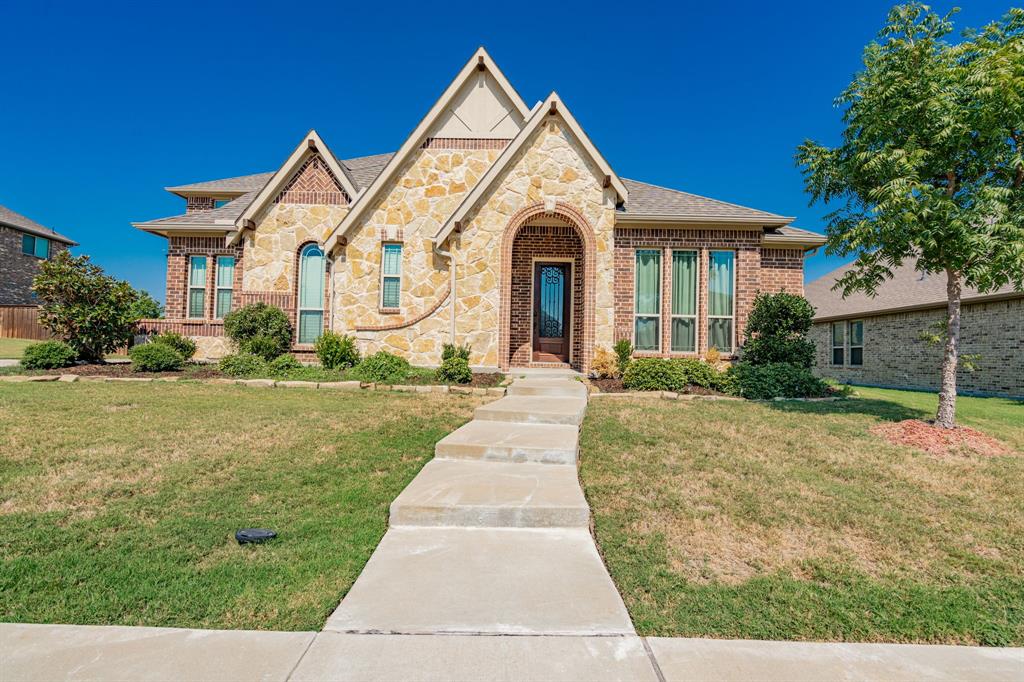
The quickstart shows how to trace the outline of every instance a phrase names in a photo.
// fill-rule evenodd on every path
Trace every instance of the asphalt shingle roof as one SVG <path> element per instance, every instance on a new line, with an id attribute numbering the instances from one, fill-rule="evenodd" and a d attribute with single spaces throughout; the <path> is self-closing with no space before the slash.
<path id="1" fill-rule="evenodd" d="M 788 222 L 788 218 L 775 214 L 730 203 L 690 193 L 623 178 L 629 196 L 622 212 L 626 215 L 656 215 L 670 217 L 691 218 L 712 217 L 723 218 L 762 219 L 772 222 Z"/>
<path id="2" fill-rule="evenodd" d="M 30 234 L 44 237 L 74 246 L 79 245 L 75 241 L 16 212 L 0 205 L 0 224 L 6 225 Z"/>

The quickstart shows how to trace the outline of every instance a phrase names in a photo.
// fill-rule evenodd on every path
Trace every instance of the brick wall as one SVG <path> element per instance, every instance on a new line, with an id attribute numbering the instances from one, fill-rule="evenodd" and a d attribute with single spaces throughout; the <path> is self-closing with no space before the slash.
<path id="1" fill-rule="evenodd" d="M 784 292 L 803 295 L 803 269 L 804 255 L 802 249 L 788 249 L 762 248 L 761 255 L 760 285 L 762 291 L 771 292 Z"/>
<path id="2" fill-rule="evenodd" d="M 223 236 L 203 237 L 188 237 L 172 236 L 168 240 L 165 316 L 169 319 L 184 319 L 188 318 L 187 303 L 189 256 L 208 256 L 204 319 L 212 319 L 214 315 L 216 256 L 222 255 L 235 257 L 233 308 L 239 307 L 242 282 L 243 249 L 241 245 L 227 247 Z"/>
<path id="3" fill-rule="evenodd" d="M 4 226 L 0 226 L 0 305 L 30 305 L 36 303 L 31 291 L 32 280 L 38 272 L 40 258 L 22 253 L 22 242 L 23 232 Z M 50 258 L 69 247 L 65 243 L 50 240 Z"/>
<path id="4" fill-rule="evenodd" d="M 810 336 L 816 345 L 816 374 L 855 384 L 935 390 L 939 387 L 943 349 L 918 339 L 919 334 L 945 319 L 945 309 L 937 309 L 899 313 L 863 318 L 864 330 L 863 367 L 831 366 L 830 322 L 815 323 Z M 960 370 L 957 377 L 958 389 L 963 392 L 1019 397 L 1024 395 L 1024 297 L 1010 300 L 967 304 L 962 307 L 961 354 L 980 354 L 979 369 L 973 372 Z M 845 356 L 848 363 L 850 353 L 846 350 Z"/>
<path id="5" fill-rule="evenodd" d="M 215 201 L 214 197 L 206 196 L 190 196 L 186 198 L 186 213 L 191 213 L 201 211 L 212 210 L 215 206 Z"/>

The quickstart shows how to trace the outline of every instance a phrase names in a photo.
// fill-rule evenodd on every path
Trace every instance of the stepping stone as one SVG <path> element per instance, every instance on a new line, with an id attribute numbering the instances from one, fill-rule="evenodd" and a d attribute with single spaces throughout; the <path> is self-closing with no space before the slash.
<path id="1" fill-rule="evenodd" d="M 516 462 L 532 462 L 558 464 L 574 464 L 577 460 L 579 431 L 577 426 L 550 424 L 527 424 L 474 420 L 464 425 L 438 442 L 434 451 L 437 458 Z"/>
<path id="2" fill-rule="evenodd" d="M 508 388 L 507 395 L 530 396 L 566 396 L 586 398 L 588 390 L 586 385 L 574 379 L 556 378 L 528 378 L 514 381 Z"/>
<path id="3" fill-rule="evenodd" d="M 631 635 L 635 633 L 623 603 L 602 562 L 589 532 L 583 529 L 486 529 L 399 527 L 388 531 L 339 608 L 329 617 L 324 630 L 340 632 L 410 634 L 478 634 Z"/>
<path id="4" fill-rule="evenodd" d="M 574 466 L 558 466 L 530 463 L 504 463 L 450 460 L 432 460 L 393 502 L 390 508 L 390 525 L 395 526 L 438 526 L 535 528 L 574 527 L 586 529 L 589 523 L 589 508 L 581 490 Z"/>
<path id="5" fill-rule="evenodd" d="M 582 423 L 587 403 L 586 398 L 539 396 L 507 396 L 496 401 L 477 408 L 475 412 L 476 419 L 522 423 L 567 424 L 578 426 Z"/>

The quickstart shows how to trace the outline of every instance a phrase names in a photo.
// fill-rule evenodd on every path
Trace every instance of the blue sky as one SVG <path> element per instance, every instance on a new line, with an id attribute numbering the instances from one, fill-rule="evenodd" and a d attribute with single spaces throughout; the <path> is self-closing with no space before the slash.
<path id="1" fill-rule="evenodd" d="M 842 128 L 832 102 L 859 66 L 862 47 L 878 32 L 891 2 L 567 3 L 315 3 L 283 3 L 10 3 L 4 10 L 6 63 L 0 74 L 0 203 L 70 236 L 111 273 L 164 298 L 165 240 L 133 229 L 129 223 L 184 212 L 184 201 L 163 191 L 164 186 L 277 169 L 307 129 L 316 128 L 338 156 L 347 157 L 392 151 L 402 142 L 478 44 L 484 44 L 529 105 L 556 89 L 619 175 L 797 217 L 796 225 L 821 232 L 824 207 L 810 207 L 792 154 L 805 137 L 834 145 Z M 971 0 L 957 18 L 958 29 L 994 21 L 1011 5 Z M 820 254 L 809 259 L 809 280 L 842 263 Z M 957 4 L 935 1 L 934 7 L 943 12 Z"/>

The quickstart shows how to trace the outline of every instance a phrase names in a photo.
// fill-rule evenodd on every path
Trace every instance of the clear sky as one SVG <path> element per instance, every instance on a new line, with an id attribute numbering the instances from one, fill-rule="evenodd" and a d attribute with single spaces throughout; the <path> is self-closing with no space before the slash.
<path id="1" fill-rule="evenodd" d="M 109 272 L 163 299 L 166 240 L 134 229 L 128 223 L 183 213 L 184 201 L 163 191 L 165 186 L 277 169 L 308 129 L 315 128 L 342 158 L 396 150 L 478 45 L 486 47 L 529 106 L 556 89 L 619 175 L 796 217 L 796 226 L 822 232 L 823 206 L 810 207 L 792 155 L 805 137 L 836 144 L 841 120 L 832 102 L 859 66 L 862 48 L 877 32 L 891 3 L 868 0 L 853 2 L 750 2 L 604 3 L 315 2 L 87 3 L 9 2 L 0 13 L 4 25 L 4 65 L 0 70 L 0 203 L 73 238 Z M 956 22 L 958 29 L 994 21 L 1010 7 L 1010 3 L 966 0 Z M 818 277 L 842 262 L 819 253 L 808 261 L 807 279 Z M 942 12 L 957 4 L 944 1 L 931 4 Z"/>

